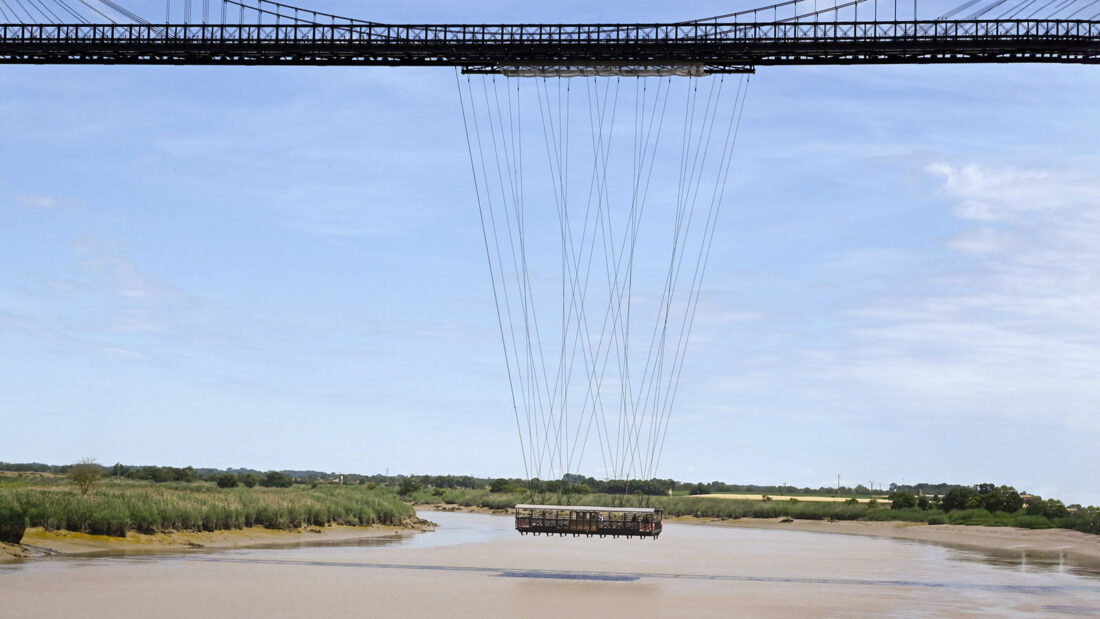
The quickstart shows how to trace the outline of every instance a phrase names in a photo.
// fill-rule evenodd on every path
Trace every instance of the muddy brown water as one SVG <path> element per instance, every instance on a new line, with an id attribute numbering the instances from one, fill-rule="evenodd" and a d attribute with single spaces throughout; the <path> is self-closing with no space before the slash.
<path id="1" fill-rule="evenodd" d="M 83 557 L 49 557 L 0 566 L 0 617 L 259 617 L 412 616 L 481 617 L 507 614 L 518 617 L 723 616 L 954 616 L 959 615 L 1100 616 L 1100 571 L 1068 564 L 1060 557 L 978 552 L 888 539 L 791 531 L 669 524 L 659 540 L 518 536 L 505 516 L 434 512 L 421 515 L 440 524 L 438 531 L 409 537 L 377 538 L 320 546 Z"/>

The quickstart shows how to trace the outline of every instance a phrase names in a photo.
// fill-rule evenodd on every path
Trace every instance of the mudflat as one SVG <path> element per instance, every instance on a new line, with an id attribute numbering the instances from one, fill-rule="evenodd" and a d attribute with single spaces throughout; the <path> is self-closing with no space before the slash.
<path id="1" fill-rule="evenodd" d="M 1070 561 L 1085 566 L 1100 567 L 1100 536 L 1064 529 L 1025 529 L 1010 527 L 969 526 L 961 525 L 932 525 L 909 522 L 885 522 L 798 520 L 787 522 L 777 519 L 727 519 L 673 518 L 677 522 L 735 527 L 796 530 L 808 532 L 879 537 L 939 544 L 954 547 L 988 551 L 1029 552 L 1046 554 L 1061 553 Z"/>

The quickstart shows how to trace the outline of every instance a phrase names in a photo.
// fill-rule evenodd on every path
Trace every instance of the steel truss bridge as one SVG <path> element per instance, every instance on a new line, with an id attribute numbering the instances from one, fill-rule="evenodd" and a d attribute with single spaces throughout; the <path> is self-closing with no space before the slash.
<path id="1" fill-rule="evenodd" d="M 469 71 L 520 71 L 545 67 L 626 69 L 682 68 L 687 71 L 744 72 L 759 66 L 825 64 L 829 65 L 923 63 L 1100 63 L 1100 21 L 1064 20 L 931 20 L 927 21 L 877 22 L 639 24 L 565 24 L 435 25 L 311 24 L 268 25 L 182 24 L 0 24 L 0 63 L 39 64 L 329 65 L 456 66 Z"/>
<path id="2" fill-rule="evenodd" d="M 467 71 L 514 74 L 696 74 L 752 71 L 758 66 L 959 63 L 1100 63 L 1100 11 L 1097 0 L 969 0 L 940 19 L 919 19 L 916 3 L 910 19 L 899 19 L 896 0 L 890 20 L 879 19 L 879 0 L 834 0 L 833 6 L 818 10 L 822 0 L 781 0 L 778 4 L 690 22 L 670 23 L 556 24 L 384 24 L 321 13 L 268 0 L 203 0 L 201 23 L 192 23 L 192 0 L 184 0 L 187 11 L 173 19 L 171 0 L 167 0 L 164 23 L 151 23 L 111 0 L 79 0 L 98 15 L 78 12 L 65 0 L 0 0 L 0 20 L 20 23 L 0 23 L 0 64 L 113 64 L 451 66 Z M 859 19 L 861 6 L 874 6 L 873 20 Z M 220 8 L 221 20 L 208 19 L 210 1 Z M 1036 2 L 1047 2 L 1043 9 L 1026 12 Z M 952 17 L 983 2 L 968 16 Z M 799 13 L 812 2 L 813 11 Z M 111 15 L 123 15 L 122 24 Z"/>

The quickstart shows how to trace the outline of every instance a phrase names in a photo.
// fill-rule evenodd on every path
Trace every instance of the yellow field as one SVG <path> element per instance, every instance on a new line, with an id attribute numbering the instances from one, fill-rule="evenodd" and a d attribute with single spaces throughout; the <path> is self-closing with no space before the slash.
<path id="1" fill-rule="evenodd" d="M 816 502 L 844 502 L 848 497 L 808 496 L 769 495 L 773 501 L 786 501 L 793 498 L 799 501 Z M 762 494 L 744 494 L 722 493 L 714 493 L 716 494 L 692 495 L 703 498 L 713 498 L 747 500 L 761 500 Z M 881 497 L 875 497 L 880 504 L 888 504 L 891 502 Z M 859 502 L 864 503 L 870 500 L 860 498 Z"/>

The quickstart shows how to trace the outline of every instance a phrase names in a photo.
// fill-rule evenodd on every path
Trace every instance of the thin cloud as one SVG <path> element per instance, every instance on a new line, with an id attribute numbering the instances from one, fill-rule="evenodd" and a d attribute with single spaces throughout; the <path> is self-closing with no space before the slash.
<path id="1" fill-rule="evenodd" d="M 941 193 L 953 202 L 953 213 L 968 228 L 946 241 L 946 249 L 961 266 L 947 278 L 928 273 L 911 294 L 877 299 L 862 309 L 846 312 L 859 323 L 848 331 L 855 352 L 828 370 L 831 375 L 874 386 L 882 393 L 895 393 L 929 409 L 1031 416 L 1063 420 L 1100 431 L 1091 409 L 1100 396 L 1100 340 L 1095 327 L 1100 321 L 1100 254 L 1094 243 L 1100 235 L 1100 184 L 1049 171 L 935 163 L 925 169 L 942 180 Z"/>
<path id="2" fill-rule="evenodd" d="M 60 198 L 50 195 L 32 195 L 18 194 L 11 197 L 17 202 L 26 206 L 41 208 L 54 208 L 62 203 Z"/>

